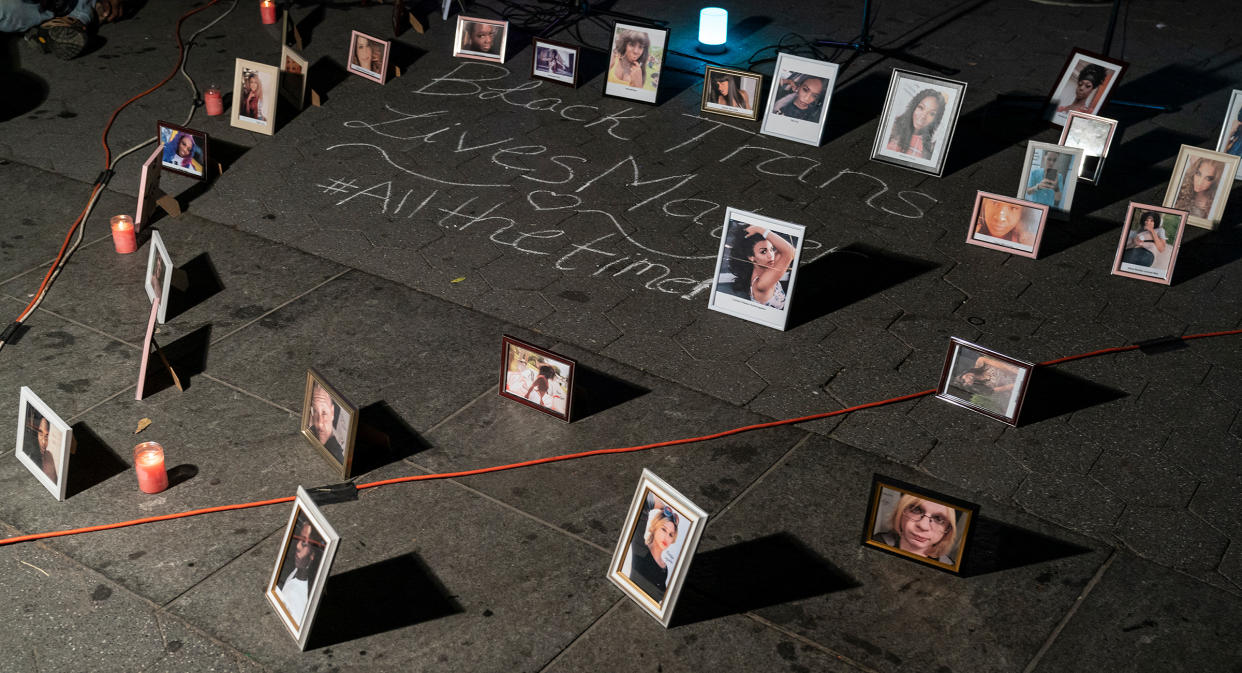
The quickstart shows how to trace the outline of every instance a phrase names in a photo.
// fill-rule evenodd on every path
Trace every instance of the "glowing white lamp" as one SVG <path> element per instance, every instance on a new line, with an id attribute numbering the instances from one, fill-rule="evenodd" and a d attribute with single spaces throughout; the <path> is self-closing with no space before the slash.
<path id="1" fill-rule="evenodd" d="M 728 17 L 728 11 L 719 7 L 707 7 L 700 10 L 699 41 L 698 50 L 707 53 L 717 54 L 726 52 Z"/>

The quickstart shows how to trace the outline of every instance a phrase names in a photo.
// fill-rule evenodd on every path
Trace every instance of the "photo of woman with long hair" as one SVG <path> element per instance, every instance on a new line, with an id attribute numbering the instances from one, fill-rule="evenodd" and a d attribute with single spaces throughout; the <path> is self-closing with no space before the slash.
<path id="1" fill-rule="evenodd" d="M 942 93 L 933 89 L 928 88 L 920 91 L 910 99 L 904 111 L 894 119 L 887 143 L 886 149 L 923 159 L 931 159 L 935 150 L 935 135 L 945 111 L 946 101 Z"/>
<path id="2" fill-rule="evenodd" d="M 781 235 L 770 231 L 762 226 L 740 222 L 730 222 L 728 267 L 733 276 L 732 283 L 732 294 L 764 306 L 783 310 L 786 306 L 787 291 L 781 282 L 793 261 L 796 251 L 793 245 Z"/>

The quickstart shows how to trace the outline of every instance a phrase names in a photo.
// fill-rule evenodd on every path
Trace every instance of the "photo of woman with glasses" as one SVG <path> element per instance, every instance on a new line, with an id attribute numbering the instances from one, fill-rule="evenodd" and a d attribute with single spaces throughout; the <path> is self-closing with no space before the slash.
<path id="1" fill-rule="evenodd" d="M 910 553 L 933 559 L 946 564 L 954 565 L 953 552 L 957 536 L 957 511 L 949 506 L 908 493 L 904 493 L 884 487 L 882 497 L 893 498 L 900 495 L 889 516 L 877 516 L 873 533 L 873 538 L 885 545 Z"/>
<path id="2" fill-rule="evenodd" d="M 680 552 L 680 545 L 676 545 L 682 517 L 653 493 L 648 492 L 630 541 L 629 557 L 622 571 L 634 584 L 656 602 L 662 602 L 666 593 L 668 578 Z"/>

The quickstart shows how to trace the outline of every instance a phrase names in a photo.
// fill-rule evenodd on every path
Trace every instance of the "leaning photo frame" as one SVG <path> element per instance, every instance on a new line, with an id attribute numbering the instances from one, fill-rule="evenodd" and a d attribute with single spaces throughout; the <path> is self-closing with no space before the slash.
<path id="1" fill-rule="evenodd" d="M 1069 215 L 1077 185 L 1078 166 L 1082 163 L 1084 150 L 1045 142 L 1029 141 L 1018 188 L 1014 197 L 1048 206 L 1050 212 L 1064 218 Z"/>
<path id="2" fill-rule="evenodd" d="M 499 391 L 500 395 L 565 421 L 569 422 L 572 409 L 574 376 L 576 368 L 576 361 L 504 335 L 502 339 L 502 352 Z"/>
<path id="3" fill-rule="evenodd" d="M 781 330 L 786 329 L 805 233 L 803 226 L 728 207 L 726 211 L 708 305 L 710 309 Z"/>
<path id="4" fill-rule="evenodd" d="M 1242 157 L 1242 90 L 1236 89 L 1232 91 L 1216 147 L 1215 151 Z M 1235 175 L 1235 180 L 1242 180 L 1242 174 Z"/>
<path id="5" fill-rule="evenodd" d="M 18 459 L 59 502 L 66 499 L 68 464 L 74 438 L 71 427 L 64 421 L 28 387 L 22 385 L 20 392 L 15 454 Z"/>
<path id="6" fill-rule="evenodd" d="M 455 57 L 481 60 L 500 64 L 505 61 L 509 22 L 502 20 L 493 20 L 474 17 L 458 16 L 457 21 L 453 53 Z"/>
<path id="7" fill-rule="evenodd" d="M 1049 95 L 1049 118 L 1055 125 L 1064 125 L 1068 112 L 1077 110 L 1089 114 L 1096 115 L 1106 102 L 1117 82 L 1128 67 L 1128 63 L 1084 50 L 1075 48 L 1070 54 Z"/>
<path id="8" fill-rule="evenodd" d="M 1188 224 L 1207 229 L 1216 229 L 1219 225 L 1239 167 L 1240 156 L 1190 146 L 1182 144 L 1162 204 L 1162 206 L 1188 212 Z"/>
<path id="9" fill-rule="evenodd" d="M 970 244 L 1032 258 L 1037 258 L 1047 220 L 1048 206 L 1010 197 L 979 191 L 976 196 L 969 227 L 966 242 Z"/>
<path id="10" fill-rule="evenodd" d="M 159 324 L 164 324 L 166 320 L 168 298 L 171 288 L 172 272 L 174 268 L 171 257 L 158 230 L 153 230 L 151 234 L 147 268 L 144 280 L 144 289 L 151 303 L 159 302 L 157 320 Z"/>
<path id="11" fill-rule="evenodd" d="M 532 37 L 532 66 L 531 75 L 532 79 L 541 79 L 573 88 L 577 87 L 581 52 L 579 47 L 536 37 Z"/>
<path id="12" fill-rule="evenodd" d="M 893 68 L 888 92 L 872 150 L 871 159 L 940 177 L 943 173 L 966 89 L 967 83 Z"/>
<path id="13" fill-rule="evenodd" d="M 280 73 L 280 94 L 299 111 L 303 110 L 305 98 L 305 92 L 309 71 L 309 61 L 287 44 L 282 46 Z"/>
<path id="14" fill-rule="evenodd" d="M 935 397 L 982 414 L 1016 427 L 1026 393 L 1035 365 L 1002 354 L 956 337 L 950 337 L 951 342 Z"/>
<path id="15" fill-rule="evenodd" d="M 165 170 L 199 180 L 206 180 L 206 172 L 205 168 L 208 164 L 208 136 L 205 132 L 178 126 L 162 121 L 157 121 L 157 133 L 161 150 L 160 167 Z"/>
<path id="16" fill-rule="evenodd" d="M 757 120 L 759 112 L 763 78 L 761 74 L 709 65 L 705 67 L 701 105 L 701 112 L 752 120 Z"/>
<path id="17" fill-rule="evenodd" d="M 163 194 L 160 188 L 160 177 L 162 170 L 159 166 L 163 151 L 163 146 L 157 146 L 142 166 L 140 174 L 140 182 L 134 227 L 136 232 L 140 232 L 151 224 L 157 202 Z"/>
<path id="18" fill-rule="evenodd" d="M 340 475 L 342 479 L 350 479 L 355 450 L 356 437 L 359 421 L 359 409 L 339 392 L 315 369 L 309 368 L 306 375 L 303 409 L 299 427 L 302 435 Z"/>
<path id="19" fill-rule="evenodd" d="M 612 35 L 609 45 L 609 57 L 603 94 L 607 96 L 653 104 L 657 102 L 661 74 L 667 55 L 667 46 L 669 42 L 669 30 L 652 24 L 644 25 L 616 22 L 613 27 Z"/>
<path id="20" fill-rule="evenodd" d="M 339 543 L 340 537 L 304 489 L 299 485 L 270 580 L 265 587 L 265 597 L 301 650 L 305 649 L 310 632 Z"/>
<path id="21" fill-rule="evenodd" d="M 347 69 L 350 73 L 382 85 L 386 83 L 392 43 L 353 29 L 349 45 L 349 52 L 346 59 Z"/>
<path id="22" fill-rule="evenodd" d="M 275 113 L 277 100 L 279 96 L 279 80 L 280 72 L 277 67 L 238 58 L 235 63 L 234 88 L 232 98 L 230 124 L 235 127 L 269 135 L 273 135 L 275 131 Z"/>
<path id="23" fill-rule="evenodd" d="M 644 468 L 631 504 L 606 576 L 651 616 L 667 629 L 707 518 L 707 513 L 650 471 Z"/>
<path id="24" fill-rule="evenodd" d="M 1118 122 L 1115 120 L 1072 110 L 1068 115 L 1059 142 L 1063 146 L 1083 149 L 1083 158 L 1079 166 L 1078 176 L 1080 180 L 1093 184 L 1098 184 Z"/>
<path id="25" fill-rule="evenodd" d="M 773 76 L 770 85 L 760 133 L 818 147 L 821 143 L 838 69 L 838 64 L 783 53 L 778 53 Z"/>
<path id="26" fill-rule="evenodd" d="M 1131 202 L 1128 208 L 1111 273 L 1115 275 L 1167 285 L 1171 284 L 1174 266 L 1187 222 L 1187 212 L 1153 205 Z"/>
<path id="27" fill-rule="evenodd" d="M 945 495 L 880 475 L 874 474 L 862 539 L 862 545 L 924 564 L 960 576 L 970 533 L 979 511 L 979 505 Z"/>

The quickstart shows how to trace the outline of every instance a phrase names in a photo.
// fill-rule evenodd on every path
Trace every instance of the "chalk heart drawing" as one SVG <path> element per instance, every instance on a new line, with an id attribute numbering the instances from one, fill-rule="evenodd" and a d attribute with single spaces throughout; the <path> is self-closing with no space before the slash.
<path id="1" fill-rule="evenodd" d="M 533 190 L 527 194 L 527 201 L 538 211 L 558 210 L 578 207 L 582 202 L 581 198 L 572 194 L 562 194 L 548 190 Z"/>

